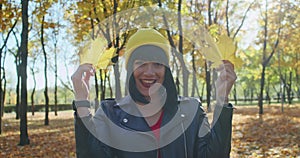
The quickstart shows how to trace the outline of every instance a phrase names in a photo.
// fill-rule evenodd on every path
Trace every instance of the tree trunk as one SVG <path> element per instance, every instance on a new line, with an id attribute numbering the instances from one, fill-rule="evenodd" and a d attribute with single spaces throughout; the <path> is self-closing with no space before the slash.
<path id="1" fill-rule="evenodd" d="M 15 108 L 16 116 L 17 121 L 19 119 L 20 103 L 20 67 L 21 63 L 20 52 L 21 51 L 18 38 L 15 32 L 16 31 L 12 31 L 16 41 L 18 49 L 17 48 L 17 52 L 16 54 L 12 53 L 14 55 L 15 61 L 14 61 L 16 69 L 16 77 L 17 81 L 16 88 L 16 104 Z"/>
<path id="2" fill-rule="evenodd" d="M 1 83 L 1 85 L 3 80 L 3 87 L 2 85 L 0 86 L 2 89 L 2 95 L 0 112 L 1 116 L 0 117 L 3 117 L 4 113 L 4 108 L 6 93 L 6 87 L 7 83 L 6 76 L 6 72 L 4 68 L 5 66 L 5 60 L 6 56 L 7 52 L 6 54 L 7 51 L 4 52 L 3 60 L 1 68 L 2 69 L 2 73 L 0 71 L 0 75 L 1 73 L 2 75 Z M 1 62 L 2 57 L 0 59 L 0 64 Z M 1 133 L 1 128 L 0 129 L 0 135 Z M 2 56 L 2 52 L 0 52 L 1 53 L 1 57 Z M 1 123 L 0 123 L 0 127 L 1 127 Z M 0 122 L 3 121 L 1 120 L 0 120 Z"/>
<path id="3" fill-rule="evenodd" d="M 178 11 L 177 9 L 178 15 L 177 13 L 178 21 L 179 38 L 178 50 L 180 55 L 178 57 L 179 60 L 182 68 L 183 80 L 183 96 L 188 96 L 188 88 L 189 90 L 188 83 L 189 73 L 187 68 L 183 59 L 183 36 L 182 27 L 181 10 L 182 0 L 179 0 L 178 3 Z"/>
<path id="4" fill-rule="evenodd" d="M 115 78 L 115 92 L 116 90 L 115 94 L 115 98 L 117 99 L 121 99 L 122 95 L 121 91 L 120 78 L 119 66 L 119 62 L 116 62 L 114 66 L 113 66 Z"/>
<path id="5" fill-rule="evenodd" d="M 123 46 L 124 46 L 126 39 L 127 38 L 124 38 L 123 45 L 120 46 L 120 30 L 119 25 L 117 21 L 117 16 L 116 18 L 117 10 L 119 5 L 117 0 L 113 0 L 114 7 L 113 8 L 113 25 L 116 33 L 115 38 L 116 36 L 115 43 L 114 47 L 118 49 L 117 50 L 114 64 L 113 69 L 114 69 L 115 81 L 115 97 L 117 100 L 121 99 L 122 95 L 121 90 L 120 78 L 119 65 L 119 53 Z M 110 48 L 111 41 L 110 37 L 109 39 L 108 37 L 107 40 Z M 125 93 L 126 95 L 126 91 L 125 89 Z M 110 34 L 108 33 L 107 33 L 108 35 Z M 127 87 L 126 85 L 125 87 Z"/>
<path id="6" fill-rule="evenodd" d="M 30 142 L 28 137 L 27 124 L 27 67 L 28 47 L 28 0 L 22 0 L 22 24 L 21 43 L 21 48 L 20 46 L 21 52 L 21 64 L 20 68 L 21 84 L 21 97 L 20 116 L 20 140 L 19 145 L 24 146 L 24 145 L 28 145 Z"/>
<path id="7" fill-rule="evenodd" d="M 210 84 L 211 80 L 211 76 L 209 68 L 207 63 L 206 61 L 205 65 L 206 79 L 205 77 L 206 81 L 206 93 L 207 91 L 206 95 L 207 107 L 208 112 L 212 111 L 211 110 L 210 102 L 211 100 L 211 82 Z"/>
<path id="8" fill-rule="evenodd" d="M 266 101 L 268 101 L 268 105 L 272 104 L 271 103 L 270 90 L 270 79 L 269 77 L 267 81 L 266 94 Z"/>
<path id="9" fill-rule="evenodd" d="M 298 99 L 300 99 L 300 88 L 299 83 L 300 85 L 300 81 L 299 77 L 300 78 L 298 73 L 297 75 L 297 69 L 295 70 L 296 72 L 296 83 L 298 86 L 296 93 Z"/>
<path id="10" fill-rule="evenodd" d="M 35 65 L 34 63 L 32 69 L 31 67 L 31 72 L 33 77 L 34 85 L 31 95 L 31 109 L 32 115 L 33 117 L 35 113 L 35 109 L 34 105 L 35 103 L 34 98 L 36 87 L 36 79 L 34 69 L 34 65 Z"/>
<path id="11" fill-rule="evenodd" d="M 191 52 L 192 60 L 193 74 L 192 75 L 193 79 L 192 77 L 192 89 L 191 96 L 194 97 L 195 96 L 196 84 L 197 84 L 196 81 L 197 83 L 196 72 L 195 59 L 194 55 L 194 51 Z"/>
<path id="12" fill-rule="evenodd" d="M 259 114 L 263 114 L 263 96 L 265 77 L 265 70 L 267 66 L 274 54 L 276 49 L 278 46 L 279 42 L 279 38 L 281 30 L 281 26 L 278 28 L 277 33 L 277 38 L 270 54 L 268 56 L 267 53 L 267 43 L 269 39 L 268 36 L 268 1 L 266 0 L 265 3 L 265 11 L 264 28 L 264 33 L 263 46 L 263 50 L 262 67 L 261 81 L 260 85 L 259 102 L 258 107 L 259 105 Z"/>
<path id="13" fill-rule="evenodd" d="M 2 119 L 3 115 L 4 107 L 3 105 L 0 105 L 0 136 L 2 133 Z M 2 88 L 0 88 L 1 92 L 2 90 Z M 1 84 L 0 83 L 0 85 L 1 85 Z"/>
<path id="14" fill-rule="evenodd" d="M 176 81 L 175 82 L 178 94 L 179 96 L 180 94 L 180 81 L 178 75 L 179 73 L 180 75 L 179 71 L 180 71 L 178 67 L 178 65 L 176 65 L 176 75 L 177 73 L 176 77 Z"/>
<path id="15" fill-rule="evenodd" d="M 259 104 L 258 102 L 259 108 L 259 114 L 263 114 L 263 95 L 265 80 L 265 69 L 266 69 L 265 65 L 262 65 L 261 81 L 260 84 L 260 92 L 259 96 L 258 100 L 259 98 Z"/>
<path id="16" fill-rule="evenodd" d="M 3 109 L 1 104 L 0 107 L 0 115 L 1 113 L 0 118 L 0 136 L 2 132 L 2 116 L 4 115 L 2 115 L 4 108 Z M 0 63 L 1 65 L 2 55 L 2 49 L 0 49 Z M 2 4 L 0 4 L 0 10 L 2 13 Z M 0 90 L 2 87 L 2 83 L 0 83 Z M 1 67 L 0 69 L 0 75 L 1 73 Z"/>
<path id="17" fill-rule="evenodd" d="M 281 97 L 281 111 L 284 112 L 284 108 L 285 96 L 285 89 L 286 85 L 284 81 L 286 80 L 286 74 L 285 73 L 285 78 L 283 79 L 282 80 L 282 85 L 280 86 L 282 86 L 281 90 L 282 88 Z"/>
<path id="18" fill-rule="evenodd" d="M 253 102 L 254 90 L 252 87 L 250 90 L 250 103 L 252 103 Z"/>
<path id="19" fill-rule="evenodd" d="M 66 105 L 67 101 L 67 89 L 65 87 L 64 92 L 64 102 Z"/>
<path id="20" fill-rule="evenodd" d="M 57 46 L 56 35 L 55 37 L 54 50 L 55 60 L 54 58 L 55 62 L 54 69 L 55 76 L 55 80 L 54 95 L 54 112 L 56 117 L 58 115 L 57 110 L 58 99 L 57 95 L 58 91 L 58 87 L 57 83 L 58 85 L 57 81 L 58 79 L 57 64 L 57 52 L 56 50 Z"/>
<path id="21" fill-rule="evenodd" d="M 216 81 L 218 77 L 217 71 L 215 69 L 211 69 L 212 74 L 210 75 L 212 76 L 211 81 L 211 98 L 214 100 L 216 100 L 216 89 L 217 89 L 216 85 Z"/>
<path id="22" fill-rule="evenodd" d="M 211 74 L 210 69 L 207 62 L 206 61 L 205 65 L 206 79 L 205 77 L 206 81 L 206 87 L 207 95 L 206 93 L 207 105 L 207 109 L 210 113 L 211 109 L 210 103 L 211 101 Z M 212 12 L 211 8 L 212 0 L 208 0 L 208 8 L 207 12 L 208 16 L 208 26 L 211 26 L 212 24 Z"/>
<path id="23" fill-rule="evenodd" d="M 247 102 L 247 90 L 245 89 L 243 89 L 244 101 L 245 102 Z"/>
<path id="24" fill-rule="evenodd" d="M 99 90 L 98 83 L 97 74 L 96 72 L 94 77 L 95 89 L 95 94 L 96 92 L 94 100 L 95 109 L 95 113 L 96 112 L 99 106 Z M 90 19 L 92 31 L 92 39 L 95 40 L 95 28 L 93 19 L 92 18 Z M 95 5 L 94 8 L 95 10 Z M 100 76 L 101 78 L 101 73 Z M 91 12 L 90 13 L 91 15 Z"/>
<path id="25" fill-rule="evenodd" d="M 44 23 L 45 17 L 44 15 L 42 19 L 41 30 L 41 42 L 44 58 L 44 70 L 45 86 L 44 92 L 45 100 L 45 118 L 44 125 L 49 125 L 49 102 L 48 89 L 48 85 L 47 68 L 47 54 L 45 49 L 44 38 Z"/>
<path id="26" fill-rule="evenodd" d="M 233 92 L 233 94 L 235 105 L 237 105 L 237 100 L 238 102 L 237 95 L 236 84 L 235 82 L 233 89 L 234 87 Z"/>
<path id="27" fill-rule="evenodd" d="M 95 108 L 95 112 L 98 108 L 99 106 L 99 98 L 98 100 L 99 96 L 99 92 L 98 79 L 97 74 L 96 72 L 94 77 L 95 87 L 95 94 L 96 92 L 95 96 L 96 95 L 94 99 Z"/>
<path id="28" fill-rule="evenodd" d="M 296 93 L 298 99 L 300 99 L 300 78 L 298 72 L 298 67 L 297 67 L 293 70 L 295 70 L 296 78 L 296 86 L 298 86 Z M 297 52 L 296 55 L 296 62 L 299 62 L 299 57 Z"/>
<path id="29" fill-rule="evenodd" d="M 1 93 L 3 93 L 2 97 L 3 99 L 2 100 L 2 104 L 0 108 L 0 117 L 2 118 L 4 114 L 4 110 L 5 96 L 5 92 L 6 94 L 5 88 L 3 88 L 3 92 Z M 5 82 L 3 87 L 7 86 L 6 85 L 6 80 Z M 0 134 L 1 134 L 1 127 L 0 126 Z M 0 118 L 0 122 L 2 121 Z M 0 124 L 0 125 L 1 126 L 1 122 Z"/>
<path id="30" fill-rule="evenodd" d="M 17 121 L 20 117 L 20 81 L 21 77 L 20 70 L 20 64 L 16 64 L 17 72 L 17 77 L 16 92 L 16 109 L 15 107 L 16 115 L 16 116 Z"/>
<path id="31" fill-rule="evenodd" d="M 289 76 L 289 82 L 287 84 L 287 91 L 288 103 L 291 104 L 292 104 L 292 98 L 293 100 L 292 93 L 293 93 L 292 90 L 292 71 L 290 71 Z"/>
<path id="32" fill-rule="evenodd" d="M 282 99 L 283 97 L 283 102 L 286 102 L 286 91 L 287 87 L 286 89 L 287 85 L 287 79 L 286 81 L 287 77 L 286 72 L 285 74 L 284 78 L 283 82 L 284 80 L 283 85 L 283 95 Z"/>
<path id="33" fill-rule="evenodd" d="M 187 68 L 183 59 L 183 54 L 181 54 L 182 53 L 184 52 L 181 52 L 180 54 L 176 53 L 174 54 L 178 54 L 177 57 L 179 60 L 182 69 L 182 73 L 183 81 L 182 79 L 183 83 L 183 96 L 188 96 L 188 83 L 189 73 Z"/>
<path id="34" fill-rule="evenodd" d="M 99 74 L 100 72 L 100 87 L 101 93 L 100 100 L 104 100 L 105 98 L 105 91 L 106 87 L 105 84 L 106 76 L 105 71 L 100 69 Z"/>
<path id="35" fill-rule="evenodd" d="M 111 84 L 110 75 L 109 73 L 107 76 L 107 78 L 109 87 L 110 97 L 111 98 L 113 98 L 113 92 Z"/>
<path id="36" fill-rule="evenodd" d="M 32 116 L 34 116 L 35 112 L 35 110 L 34 103 L 35 105 L 34 101 L 35 87 L 34 87 L 31 94 L 31 108 Z"/>
<path id="37" fill-rule="evenodd" d="M 263 51 L 262 68 L 261 78 L 260 83 L 260 93 L 258 98 L 259 100 L 258 104 L 259 108 L 259 114 L 263 114 L 263 93 L 264 89 L 265 75 L 266 64 L 267 65 L 266 63 L 265 65 L 266 55 L 267 40 L 268 26 L 267 28 L 268 24 L 267 7 L 267 1 L 266 3 L 266 7 L 264 23 L 264 34 Z"/>
<path id="38" fill-rule="evenodd" d="M 1 109 L 1 116 L 0 117 L 3 117 L 4 113 L 4 107 L 6 92 L 6 88 L 7 82 L 5 77 L 5 73 L 4 72 L 6 71 L 3 70 L 3 85 L 2 98 L 1 103 L 2 101 L 1 107 L 2 111 Z M 1 131 L 1 128 L 0 130 Z M 1 132 L 0 133 L 1 135 Z"/>
<path id="39" fill-rule="evenodd" d="M 196 87 L 197 89 L 196 85 L 196 81 L 197 83 L 196 78 L 196 76 L 193 72 L 192 77 L 192 88 L 191 97 L 195 97 Z"/>
<path id="40" fill-rule="evenodd" d="M 3 94 L 2 96 L 3 92 L 2 87 L 2 80 L 0 80 L 0 136 L 2 132 L 2 121 L 4 106 L 2 101 L 3 99 L 2 98 Z M 0 63 L 1 65 L 2 55 L 2 51 L 1 49 L 0 56 Z M 2 74 L 1 70 L 3 69 L 1 67 L 0 69 L 0 76 Z"/>

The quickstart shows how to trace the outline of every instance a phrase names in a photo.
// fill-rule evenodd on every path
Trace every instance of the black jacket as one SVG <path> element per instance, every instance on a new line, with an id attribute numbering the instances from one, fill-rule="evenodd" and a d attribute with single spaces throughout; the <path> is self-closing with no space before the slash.
<path id="1" fill-rule="evenodd" d="M 214 112 L 212 127 L 210 126 L 206 115 L 200 104 L 196 99 L 188 98 L 183 98 L 179 99 L 179 105 L 174 108 L 174 112 L 164 112 L 162 123 L 162 127 L 160 130 L 160 138 L 158 142 L 154 136 L 144 119 L 136 115 L 138 110 L 132 106 L 133 102 L 131 98 L 127 96 L 122 100 L 117 103 L 113 100 L 108 100 L 102 101 L 101 106 L 93 117 L 92 115 L 86 117 L 80 118 L 75 114 L 75 126 L 76 148 L 77 157 L 82 158 L 100 157 L 101 158 L 157 158 L 158 152 L 160 152 L 162 158 L 224 158 L 229 157 L 231 148 L 232 114 L 232 105 L 216 106 Z"/>

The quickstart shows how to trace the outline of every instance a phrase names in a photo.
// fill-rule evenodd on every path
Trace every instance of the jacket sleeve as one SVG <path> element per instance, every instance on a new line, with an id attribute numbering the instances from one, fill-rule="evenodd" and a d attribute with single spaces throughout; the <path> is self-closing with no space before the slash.
<path id="1" fill-rule="evenodd" d="M 95 157 L 106 158 L 112 157 L 110 155 L 110 148 L 95 137 L 95 126 L 93 116 L 90 114 L 89 116 L 83 117 L 81 118 L 77 116 L 76 112 L 74 113 L 75 119 L 75 129 L 76 149 L 76 154 L 78 158 L 91 158 Z"/>
<path id="2" fill-rule="evenodd" d="M 199 129 L 198 138 L 196 143 L 197 153 L 195 157 L 202 158 L 229 158 L 230 156 L 231 145 L 232 123 L 232 118 L 233 108 L 231 104 L 230 104 L 222 106 L 218 105 L 215 107 L 212 124 L 210 127 L 206 114 L 203 114 L 200 118 L 200 122 L 202 122 L 202 124 Z"/>

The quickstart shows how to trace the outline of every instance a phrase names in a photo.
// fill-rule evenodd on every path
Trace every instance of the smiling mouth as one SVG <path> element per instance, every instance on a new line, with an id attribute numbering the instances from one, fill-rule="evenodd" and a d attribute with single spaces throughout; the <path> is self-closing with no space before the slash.
<path id="1" fill-rule="evenodd" d="M 149 88 L 156 83 L 157 80 L 152 79 L 150 80 L 143 79 L 141 80 L 140 81 L 145 88 Z"/>

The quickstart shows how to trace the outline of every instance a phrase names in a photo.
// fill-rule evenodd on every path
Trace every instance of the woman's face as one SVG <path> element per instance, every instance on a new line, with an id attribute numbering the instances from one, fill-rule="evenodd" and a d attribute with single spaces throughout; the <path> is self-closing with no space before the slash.
<path id="1" fill-rule="evenodd" d="M 165 72 L 165 67 L 164 65 L 159 63 L 141 60 L 135 60 L 133 64 L 133 68 L 134 72 L 133 73 L 137 88 L 142 95 L 146 97 L 149 97 L 150 95 L 149 91 L 151 86 L 152 86 L 155 84 L 163 84 Z"/>

